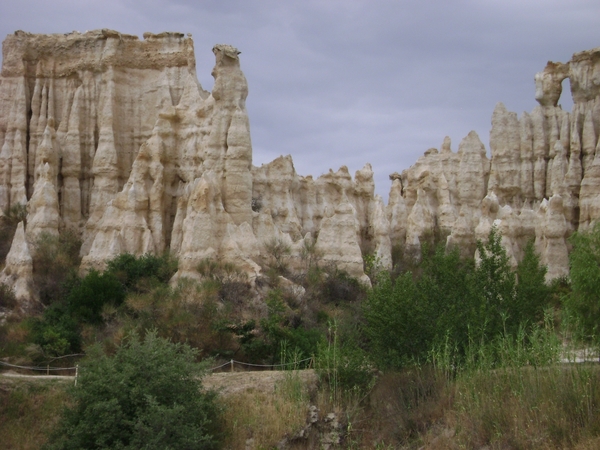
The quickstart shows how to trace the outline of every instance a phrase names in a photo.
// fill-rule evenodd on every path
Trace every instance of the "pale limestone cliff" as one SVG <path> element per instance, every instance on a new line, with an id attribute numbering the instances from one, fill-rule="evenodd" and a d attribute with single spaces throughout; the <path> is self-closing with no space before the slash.
<path id="1" fill-rule="evenodd" d="M 22 310 L 27 310 L 33 305 L 37 298 L 33 283 L 33 261 L 28 243 L 25 236 L 25 230 L 23 222 L 20 222 L 17 227 L 10 250 L 6 258 L 5 267 L 0 273 L 0 282 L 8 285 L 12 287 Z"/>
<path id="2" fill-rule="evenodd" d="M 181 262 L 175 278 L 199 278 L 197 267 L 206 258 L 236 263 L 254 281 L 260 274 L 272 242 L 278 242 L 290 250 L 286 260 L 293 271 L 305 268 L 306 248 L 313 246 L 321 264 L 334 264 L 368 284 L 363 265 L 365 254 L 373 255 L 381 268 L 392 267 L 392 248 L 403 248 L 418 256 L 423 240 L 445 238 L 448 246 L 458 246 L 464 255 L 473 256 L 477 239 L 484 239 L 494 225 L 502 234 L 502 242 L 513 266 L 520 260 L 526 241 L 534 239 L 551 278 L 567 274 L 568 235 L 574 231 L 586 229 L 600 218 L 600 81 L 600 48 L 578 53 L 567 63 L 550 63 L 535 78 L 537 107 L 519 117 L 499 103 L 493 112 L 490 139 L 491 159 L 476 132 L 469 133 L 453 153 L 449 137 L 444 139 L 440 149 L 429 149 L 411 168 L 393 174 L 388 206 L 375 193 L 372 168 L 368 163 L 352 177 L 345 166 L 317 177 L 297 175 L 291 156 L 283 156 L 259 167 L 253 167 L 249 119 L 245 105 L 249 85 L 240 68 L 239 50 L 227 45 L 214 45 L 213 92 L 204 91 L 197 81 L 192 39 L 178 33 L 145 34 L 143 39 L 108 30 L 61 35 L 35 35 L 19 31 L 6 38 L 0 86 L 0 209 L 27 203 L 27 229 L 20 225 L 2 279 L 16 288 L 22 298 L 32 294 L 29 248 L 41 233 L 55 234 L 68 227 L 82 236 L 82 270 L 105 267 L 106 261 L 120 253 L 172 252 Z M 559 105 L 563 79 L 569 78 L 574 102 L 573 112 L 564 112 Z"/>
<path id="3" fill-rule="evenodd" d="M 531 113 L 523 113 L 520 118 L 499 103 L 493 112 L 490 139 L 491 160 L 487 160 L 485 148 L 473 132 L 462 141 L 456 154 L 451 152 L 449 139 L 445 140 L 440 150 L 431 149 L 401 176 L 393 175 L 394 182 L 391 189 L 388 210 L 392 236 L 400 243 L 405 234 L 405 247 L 414 247 L 432 226 L 447 236 L 447 244 L 459 246 L 464 253 L 470 254 L 476 240 L 484 238 L 494 224 L 502 234 L 502 241 L 513 266 L 520 260 L 524 246 L 529 239 L 536 239 L 536 247 L 549 268 L 547 278 L 551 279 L 568 274 L 568 245 L 566 239 L 572 232 L 587 229 L 600 218 L 600 157 L 598 153 L 600 122 L 600 48 L 575 54 L 569 63 L 548 63 L 545 69 L 535 76 L 535 98 L 539 104 Z M 574 104 L 572 113 L 563 111 L 558 103 L 562 92 L 562 81 L 569 77 Z M 407 217 L 406 222 L 396 217 Z"/>

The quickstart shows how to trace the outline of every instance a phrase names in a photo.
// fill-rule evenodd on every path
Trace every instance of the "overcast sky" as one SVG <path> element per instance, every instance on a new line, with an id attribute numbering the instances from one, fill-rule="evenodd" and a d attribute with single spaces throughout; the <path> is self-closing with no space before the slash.
<path id="1" fill-rule="evenodd" d="M 429 147 L 440 147 L 445 135 L 451 136 L 453 151 L 470 130 L 476 131 L 488 149 L 492 108 L 501 100 L 511 112 L 531 111 L 535 106 L 533 75 L 543 69 L 548 60 L 567 62 L 575 52 L 600 46 L 600 1 L 592 0 L 245 0 L 0 0 L 0 37 L 20 29 L 35 33 L 60 33 L 106 28 L 140 36 L 145 32 L 177 31 L 194 35 L 198 78 L 204 89 L 212 89 L 213 45 L 220 42 L 236 46 L 241 52 L 241 65 L 249 84 L 248 108 L 251 126 L 254 164 L 259 166 L 281 155 L 291 154 L 298 174 L 318 176 L 344 164 L 353 173 L 369 161 L 374 167 L 377 191 L 387 200 L 390 173 L 408 168 Z M 564 110 L 572 107 L 568 86 L 561 99 Z"/>

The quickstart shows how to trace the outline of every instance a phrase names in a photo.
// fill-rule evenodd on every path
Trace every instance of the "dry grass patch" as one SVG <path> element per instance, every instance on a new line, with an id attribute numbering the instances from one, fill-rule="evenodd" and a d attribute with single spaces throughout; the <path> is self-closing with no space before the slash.
<path id="1" fill-rule="evenodd" d="M 251 387 L 252 383 L 246 385 L 246 389 L 236 389 L 225 393 L 223 400 L 225 407 L 225 428 L 228 433 L 225 445 L 227 449 L 262 448 L 273 448 L 286 437 L 293 436 L 304 427 L 310 402 L 310 386 L 297 370 L 287 372 L 279 372 L 278 378 L 274 381 L 272 373 L 256 372 L 251 374 L 266 374 L 270 381 L 258 389 Z M 230 374 L 235 376 L 242 377 L 250 374 Z"/>
<path id="2" fill-rule="evenodd" d="M 12 449 L 27 450 L 39 449 L 47 440 L 47 436 L 57 421 L 60 413 L 67 399 L 65 389 L 73 381 L 53 380 L 34 380 L 10 379 L 0 376 L 0 440 L 2 448 L 8 450 Z"/>

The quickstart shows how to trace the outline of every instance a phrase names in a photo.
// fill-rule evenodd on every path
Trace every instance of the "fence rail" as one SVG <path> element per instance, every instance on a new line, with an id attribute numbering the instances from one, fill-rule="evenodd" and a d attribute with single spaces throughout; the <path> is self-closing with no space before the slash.
<path id="1" fill-rule="evenodd" d="M 274 364 L 255 364 L 238 361 L 232 359 L 218 366 L 213 367 L 207 370 L 210 372 L 229 366 L 232 373 L 236 364 L 242 366 L 253 368 L 269 368 L 272 370 L 279 368 L 294 366 L 298 366 L 303 363 L 310 362 L 308 366 L 313 366 L 313 358 L 307 358 L 302 360 L 288 363 Z M 52 370 L 52 372 L 63 371 L 75 371 L 75 377 L 77 377 L 78 365 L 71 367 L 51 367 L 48 365 L 44 367 L 40 366 L 28 366 L 16 365 L 0 361 L 0 366 L 18 369 L 45 372 L 48 376 Z M 74 355 L 66 355 L 69 356 L 76 356 Z"/>

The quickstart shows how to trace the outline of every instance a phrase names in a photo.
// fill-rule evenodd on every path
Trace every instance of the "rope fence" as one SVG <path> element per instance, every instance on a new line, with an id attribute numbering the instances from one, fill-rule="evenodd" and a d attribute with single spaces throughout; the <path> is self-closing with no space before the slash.
<path id="1" fill-rule="evenodd" d="M 269 368 L 273 369 L 277 367 L 281 367 L 298 366 L 303 363 L 310 361 L 309 366 L 312 366 L 312 358 L 307 358 L 302 360 L 288 363 L 276 364 L 271 364 L 267 365 L 247 363 L 239 361 L 233 360 L 233 359 L 218 366 L 208 369 L 211 372 L 229 365 L 233 373 L 234 370 L 234 365 L 236 364 L 248 367 L 263 368 Z"/>
<path id="2" fill-rule="evenodd" d="M 52 367 L 48 366 L 44 367 L 37 367 L 25 366 L 15 365 L 0 361 L 0 365 L 13 368 L 17 368 L 25 370 L 39 371 L 43 371 L 47 372 L 51 371 L 72 370 L 76 370 L 78 366 L 70 367 Z"/>
<path id="3" fill-rule="evenodd" d="M 294 366 L 298 367 L 299 365 L 310 361 L 309 367 L 313 366 L 313 358 L 307 358 L 302 360 L 288 363 L 272 364 L 255 364 L 238 361 L 232 359 L 218 366 L 208 369 L 209 372 L 213 372 L 216 370 L 229 366 L 231 370 L 232 373 L 236 364 L 242 366 L 253 368 L 269 368 L 272 370 L 285 367 Z M 28 366 L 16 365 L 1 361 L 0 360 L 0 365 L 6 367 L 34 371 L 46 372 L 46 374 L 50 376 L 50 372 L 65 371 L 75 371 L 75 378 L 77 378 L 78 372 L 78 365 L 71 367 L 51 367 L 48 365 L 44 367 L 38 366 Z M 70 357 L 75 355 L 66 355 Z M 65 375 L 69 377 L 74 375 Z"/>

